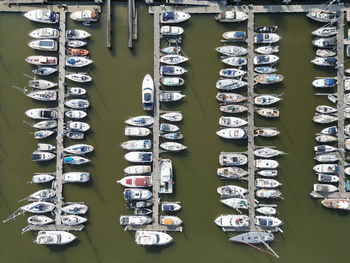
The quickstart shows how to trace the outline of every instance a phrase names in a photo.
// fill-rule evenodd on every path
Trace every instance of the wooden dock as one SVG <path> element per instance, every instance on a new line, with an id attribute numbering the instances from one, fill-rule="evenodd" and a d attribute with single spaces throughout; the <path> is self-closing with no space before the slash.
<path id="1" fill-rule="evenodd" d="M 133 0 L 128 0 L 128 48 L 132 48 L 133 28 Z"/>
<path id="2" fill-rule="evenodd" d="M 112 20 L 111 11 L 111 0 L 106 0 L 105 3 L 106 16 L 105 17 L 105 45 L 107 48 L 111 48 L 111 41 L 112 31 L 111 24 Z"/>
<path id="3" fill-rule="evenodd" d="M 64 10 L 57 5 L 13 5 L 9 6 L 5 4 L 0 4 L 0 12 L 17 12 L 21 13 L 40 8 L 41 9 L 48 9 L 57 12 L 64 12 L 62 11 L 68 12 L 72 12 L 84 10 L 96 10 L 101 13 L 101 7 L 98 5 L 86 5 L 80 4 L 81 5 L 72 4 L 66 4 L 66 9 Z"/>

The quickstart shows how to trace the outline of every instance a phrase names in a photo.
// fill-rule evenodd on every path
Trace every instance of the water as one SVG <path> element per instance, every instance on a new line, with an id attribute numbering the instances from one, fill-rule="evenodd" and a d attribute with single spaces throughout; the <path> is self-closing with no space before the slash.
<path id="1" fill-rule="evenodd" d="M 314 56 L 310 33 L 319 25 L 306 19 L 305 15 L 257 15 L 255 26 L 277 23 L 281 37 L 278 70 L 286 78 L 276 90 L 258 88 L 257 93 L 284 93 L 282 102 L 278 106 L 282 114 L 277 121 L 266 121 L 256 116 L 256 126 L 275 126 L 282 132 L 278 138 L 271 140 L 256 139 L 256 145 L 274 145 L 290 154 L 279 159 L 281 165 L 278 180 L 283 183 L 282 191 L 285 201 L 278 201 L 279 216 L 284 222 L 284 235 L 278 234 L 272 248 L 282 257 L 278 260 L 248 247 L 231 244 L 227 240 L 230 235 L 223 232 L 212 222 L 219 214 L 233 212 L 220 203 L 215 189 L 224 183 L 217 178 L 218 156 L 220 151 L 244 151 L 245 147 L 243 143 L 225 141 L 217 137 L 218 120 L 221 115 L 215 96 L 217 92 L 215 85 L 222 65 L 214 48 L 220 45 L 221 34 L 227 30 L 245 30 L 245 25 L 224 25 L 216 23 L 212 17 L 207 15 L 196 15 L 186 24 L 183 48 L 190 61 L 186 66 L 189 71 L 186 76 L 185 99 L 174 106 L 162 106 L 162 109 L 174 109 L 183 111 L 184 120 L 180 125 L 185 137 L 183 143 L 189 147 L 187 153 L 162 155 L 172 159 L 176 174 L 175 194 L 166 200 L 181 200 L 184 209 L 178 214 L 185 222 L 184 233 L 171 233 L 176 242 L 167 248 L 144 248 L 136 246 L 133 233 L 125 232 L 118 222 L 119 215 L 126 213 L 122 194 L 123 188 L 114 182 L 123 176 L 123 168 L 128 165 L 118 144 L 126 139 L 123 134 L 124 120 L 131 116 L 142 114 L 140 86 L 144 75 L 153 70 L 153 17 L 147 14 L 146 6 L 139 6 L 139 38 L 132 51 L 127 49 L 127 7 L 119 4 L 114 7 L 113 38 L 114 51 L 109 51 L 104 46 L 104 29 L 103 22 L 86 29 L 94 34 L 88 45 L 94 65 L 89 72 L 94 78 L 93 85 L 88 86 L 88 96 L 91 106 L 88 119 L 91 129 L 85 142 L 94 145 L 96 150 L 90 157 L 93 163 L 85 168 L 65 170 L 91 171 L 92 181 L 84 185 L 66 185 L 64 191 L 65 201 L 83 201 L 89 205 L 88 220 L 85 231 L 77 233 L 78 241 L 64 248 L 47 248 L 31 243 L 37 233 L 20 234 L 20 230 L 26 225 L 26 217 L 20 217 L 6 224 L 0 224 L 0 262 L 192 262 L 282 262 L 339 262 L 347 259 L 348 214 L 323 209 L 318 201 L 312 200 L 308 195 L 317 179 L 312 170 L 313 159 L 314 133 L 321 129 L 311 122 L 315 107 L 319 104 L 329 104 L 325 98 L 315 96 L 311 83 L 315 76 L 327 76 L 336 72 L 317 68 L 309 62 Z M 54 163 L 37 165 L 30 160 L 30 154 L 36 147 L 31 128 L 23 123 L 25 110 L 45 104 L 35 103 L 10 86 L 15 85 L 23 87 L 29 79 L 21 74 L 30 73 L 31 67 L 22 60 L 33 53 L 25 44 L 30 40 L 26 33 L 38 26 L 15 14 L 2 14 L 0 18 L 1 47 L 0 58 L 0 214 L 4 219 L 21 205 L 16 201 L 44 187 L 26 184 L 34 172 L 54 171 Z M 70 21 L 70 26 L 80 27 Z M 65 145 L 72 144 L 67 140 Z"/>

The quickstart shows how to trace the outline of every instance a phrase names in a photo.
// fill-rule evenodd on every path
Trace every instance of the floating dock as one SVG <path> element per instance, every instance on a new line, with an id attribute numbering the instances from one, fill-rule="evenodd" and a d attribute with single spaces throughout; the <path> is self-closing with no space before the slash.
<path id="1" fill-rule="evenodd" d="M 107 48 L 111 48 L 111 37 L 112 33 L 111 22 L 112 18 L 111 13 L 111 0 L 106 0 L 105 3 L 106 16 L 105 19 L 105 45 Z"/>

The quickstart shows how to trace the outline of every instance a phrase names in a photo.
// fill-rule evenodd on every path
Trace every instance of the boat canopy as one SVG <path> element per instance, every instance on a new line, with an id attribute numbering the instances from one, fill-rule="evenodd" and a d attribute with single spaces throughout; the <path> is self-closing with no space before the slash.
<path id="1" fill-rule="evenodd" d="M 175 209 L 174 205 L 163 205 L 163 209 L 165 212 L 170 211 L 174 211 L 174 207 Z"/>
<path id="2" fill-rule="evenodd" d="M 268 227 L 269 226 L 273 226 L 273 221 L 271 220 L 267 220 L 263 218 L 259 218 L 258 221 L 259 219 L 259 224 L 262 226 Z"/>
<path id="3" fill-rule="evenodd" d="M 152 97 L 150 93 L 145 93 L 144 96 L 144 101 L 147 102 L 151 102 L 152 98 Z"/>
<path id="4" fill-rule="evenodd" d="M 326 58 L 326 62 L 334 64 L 336 63 L 336 58 L 332 57 L 328 57 L 330 58 Z"/>
<path id="5" fill-rule="evenodd" d="M 174 72 L 174 68 L 170 66 L 163 66 L 162 71 L 165 73 L 173 73 Z"/>
<path id="6" fill-rule="evenodd" d="M 51 47 L 55 46 L 54 45 L 54 41 L 50 40 L 40 40 L 39 43 L 40 46 Z"/>
<path id="7" fill-rule="evenodd" d="M 244 38 L 245 36 L 245 32 L 240 31 L 236 31 L 234 35 L 235 37 L 239 37 Z"/>
<path id="8" fill-rule="evenodd" d="M 164 12 L 163 14 L 162 12 L 162 17 L 163 21 L 173 20 L 175 16 L 174 13 L 175 12 Z"/>
<path id="9" fill-rule="evenodd" d="M 264 55 L 260 56 L 258 56 L 257 59 L 259 63 L 262 62 L 268 62 L 269 61 L 269 57 Z"/>
<path id="10" fill-rule="evenodd" d="M 335 82 L 333 78 L 330 78 L 325 80 L 325 85 L 330 86 L 336 85 L 335 84 Z"/>

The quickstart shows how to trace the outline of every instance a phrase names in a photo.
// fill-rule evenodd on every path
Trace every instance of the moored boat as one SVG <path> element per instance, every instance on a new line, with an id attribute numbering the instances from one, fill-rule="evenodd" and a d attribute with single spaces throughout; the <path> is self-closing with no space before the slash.
<path id="1" fill-rule="evenodd" d="M 44 51 L 57 51 L 58 47 L 56 41 L 51 39 L 40 39 L 38 40 L 33 40 L 28 43 L 28 46 L 32 48 L 32 49 Z"/>
<path id="2" fill-rule="evenodd" d="M 257 105 L 263 105 L 263 106 L 267 105 L 271 105 L 276 103 L 280 101 L 281 99 L 279 97 L 271 95 L 261 95 L 254 98 L 254 103 Z"/>
<path id="3" fill-rule="evenodd" d="M 275 55 L 257 55 L 259 56 L 255 56 L 253 60 L 254 65 L 264 65 L 276 63 L 279 59 L 279 57 Z"/>
<path id="4" fill-rule="evenodd" d="M 228 57 L 221 59 L 222 62 L 228 65 L 235 67 L 240 67 L 246 65 L 247 65 L 247 59 L 242 57 Z"/>
<path id="5" fill-rule="evenodd" d="M 230 104 L 226 105 L 220 106 L 220 111 L 227 113 L 241 113 L 246 111 L 249 109 L 246 106 L 238 104 Z"/>
<path id="6" fill-rule="evenodd" d="M 144 78 L 142 84 L 142 106 L 144 110 L 149 111 L 153 110 L 154 96 L 154 83 L 152 78 L 148 73 Z"/>
<path id="7" fill-rule="evenodd" d="M 29 36 L 36 39 L 55 39 L 59 38 L 59 33 L 58 29 L 47 27 L 43 28 L 36 29 L 34 30 L 29 33 Z"/>
<path id="8" fill-rule="evenodd" d="M 70 74 L 66 74 L 65 77 L 70 80 L 75 82 L 84 83 L 92 81 L 92 77 L 88 75 L 85 73 L 68 73 Z"/>
<path id="9" fill-rule="evenodd" d="M 77 203 L 73 203 L 62 207 L 62 210 L 64 213 L 71 214 L 75 215 L 84 214 L 88 211 L 88 206 L 84 205 L 86 204 Z"/>
<path id="10" fill-rule="evenodd" d="M 127 136 L 144 137 L 150 135 L 151 133 L 150 129 L 143 127 L 131 127 L 127 126 L 126 128 L 125 126 L 124 135 Z"/>
<path id="11" fill-rule="evenodd" d="M 69 146 L 65 148 L 64 147 L 64 152 L 66 152 L 72 154 L 76 154 L 80 155 L 89 153 L 93 151 L 94 149 L 94 147 L 90 145 L 86 144 L 76 144 L 74 145 Z"/>
<path id="12" fill-rule="evenodd" d="M 163 225 L 167 226 L 172 227 L 180 226 L 183 222 L 180 218 L 176 216 L 162 215 L 160 217 L 160 224 Z"/>
<path id="13" fill-rule="evenodd" d="M 269 118 L 275 118 L 279 117 L 279 110 L 276 108 L 260 108 L 255 111 L 261 116 Z"/>
<path id="14" fill-rule="evenodd" d="M 248 190 L 239 186 L 233 185 L 226 185 L 217 188 L 217 192 L 220 196 L 224 198 L 233 197 L 241 197 L 248 193 Z"/>
<path id="15" fill-rule="evenodd" d="M 63 158 L 63 163 L 65 164 L 76 165 L 80 165 L 85 164 L 90 162 L 90 160 L 84 157 L 80 156 L 68 156 Z"/>
<path id="16" fill-rule="evenodd" d="M 249 227 L 250 221 L 249 217 L 245 215 L 222 215 L 217 218 L 216 218 L 214 222 L 219 226 L 223 228 L 242 228 Z"/>
<path id="17" fill-rule="evenodd" d="M 255 167 L 258 169 L 275 169 L 279 167 L 279 163 L 275 160 L 265 159 L 256 159 L 254 162 Z"/>
<path id="18" fill-rule="evenodd" d="M 121 147 L 126 150 L 149 150 L 152 148 L 152 144 L 151 140 L 147 139 L 145 140 L 131 140 L 121 143 Z"/>
<path id="19" fill-rule="evenodd" d="M 182 151 L 188 148 L 184 145 L 180 143 L 174 142 L 165 142 L 160 144 L 160 148 L 162 148 L 162 149 L 167 151 L 174 152 Z"/>
<path id="20" fill-rule="evenodd" d="M 65 245 L 72 242 L 76 239 L 76 236 L 68 232 L 64 231 L 48 231 L 44 230 L 46 231 L 39 231 L 34 243 L 42 245 Z"/>
<path id="21" fill-rule="evenodd" d="M 121 215 L 119 219 L 120 226 L 121 225 L 144 225 L 149 224 L 152 222 L 152 218 L 148 216 L 144 216 L 128 215 Z"/>
<path id="22" fill-rule="evenodd" d="M 153 153 L 151 152 L 130 152 L 126 154 L 125 153 L 124 157 L 126 160 L 130 162 L 149 163 L 153 161 Z"/>
<path id="23" fill-rule="evenodd" d="M 218 92 L 216 96 L 216 99 L 221 102 L 226 103 L 238 103 L 243 101 L 247 99 L 246 97 L 240 94 L 234 93 L 222 93 Z"/>
<path id="24" fill-rule="evenodd" d="M 183 34 L 184 31 L 183 28 L 176 26 L 161 26 L 160 30 L 160 34 L 164 36 L 177 36 Z"/>
<path id="25" fill-rule="evenodd" d="M 245 170 L 239 167 L 222 167 L 217 169 L 217 174 L 220 178 L 225 179 L 244 179 L 247 175 L 248 177 L 248 172 Z"/>
<path id="26" fill-rule="evenodd" d="M 217 135 L 223 138 L 228 139 L 243 139 L 247 138 L 247 132 L 245 129 L 239 128 L 225 128 L 216 132 Z"/>
<path id="27" fill-rule="evenodd" d="M 90 179 L 90 173 L 86 172 L 69 172 L 67 173 L 63 173 L 62 175 L 62 179 L 64 182 L 73 183 L 81 183 L 88 182 Z"/>
<path id="28" fill-rule="evenodd" d="M 248 15 L 246 13 L 239 11 L 225 11 L 213 16 L 216 21 L 223 22 L 240 22 L 244 21 L 248 19 Z"/>
<path id="29" fill-rule="evenodd" d="M 152 192 L 149 192 L 151 191 L 144 189 L 128 188 L 124 190 L 124 199 L 129 201 L 142 200 L 140 201 L 150 199 L 152 196 Z"/>
<path id="30" fill-rule="evenodd" d="M 266 46 L 261 46 L 255 49 L 255 52 L 265 55 L 269 55 L 273 53 L 278 53 L 279 51 L 279 46 L 268 45 Z"/>
<path id="31" fill-rule="evenodd" d="M 333 22 L 331 23 L 336 22 L 337 19 L 335 11 L 331 11 L 322 9 L 314 9 L 316 10 L 309 11 L 306 16 L 316 21 L 320 22 L 324 22 L 328 23 Z"/>
<path id="32" fill-rule="evenodd" d="M 126 187 L 145 188 L 151 187 L 153 185 L 152 182 L 152 177 L 150 176 L 142 176 L 136 175 L 138 176 L 132 175 L 124 177 L 122 179 L 117 181 L 117 182 Z"/>
<path id="33" fill-rule="evenodd" d="M 156 231 L 136 231 L 135 236 L 135 240 L 136 244 L 144 246 L 155 246 L 166 245 L 172 242 L 173 238 L 169 235 L 165 233 Z"/>
<path id="34" fill-rule="evenodd" d="M 47 66 L 56 66 L 58 62 L 57 57 L 45 56 L 39 56 L 33 55 L 35 56 L 30 56 L 25 59 L 26 62 L 30 64 L 37 65 L 42 66 L 40 65 Z"/>
<path id="35" fill-rule="evenodd" d="M 219 125 L 224 127 L 233 128 L 241 127 L 247 125 L 248 123 L 247 121 L 241 118 L 235 117 L 231 117 L 221 116 L 219 120 Z"/>
<path id="36" fill-rule="evenodd" d="M 274 241 L 274 236 L 272 233 L 262 232 L 249 232 L 241 234 L 229 238 L 229 241 L 233 242 L 244 243 L 255 244 L 259 244 L 263 243 L 270 242 Z"/>
<path id="37" fill-rule="evenodd" d="M 77 29 L 67 29 L 66 34 L 66 38 L 69 40 L 82 40 L 87 38 L 91 36 L 91 34 L 83 30 Z"/>
<path id="38" fill-rule="evenodd" d="M 176 65 L 182 63 L 183 63 L 189 60 L 189 58 L 187 57 L 176 54 L 170 54 L 162 56 L 161 56 L 159 60 L 162 63 L 170 65 Z"/>
<path id="39" fill-rule="evenodd" d="M 24 16 L 28 19 L 32 21 L 41 23 L 52 24 L 58 23 L 59 19 L 59 13 L 57 13 L 54 11 L 47 9 L 34 9 L 25 13 Z"/>
<path id="40" fill-rule="evenodd" d="M 325 199 L 321 201 L 321 203 L 324 207 L 332 209 L 346 210 L 350 210 L 350 200 L 348 199 L 337 198 L 333 199 Z"/>
<path id="41" fill-rule="evenodd" d="M 76 215 L 63 215 L 61 218 L 62 223 L 66 225 L 73 226 L 85 223 L 86 221 L 87 223 L 87 219 L 83 217 Z"/>
<path id="42" fill-rule="evenodd" d="M 163 12 L 159 14 L 160 16 L 160 22 L 163 24 L 170 24 L 183 22 L 189 19 L 190 19 L 191 15 L 187 13 L 183 12 L 175 11 L 177 12 Z"/>
<path id="43" fill-rule="evenodd" d="M 37 91 L 33 91 L 25 95 L 35 100 L 42 101 L 56 101 L 57 99 L 57 90 L 39 90 Z"/>
<path id="44" fill-rule="evenodd" d="M 248 160 L 247 156 L 243 154 L 231 152 L 221 152 L 219 156 L 219 163 L 223 166 L 241 166 L 246 164 Z"/>
<path id="45" fill-rule="evenodd" d="M 80 11 L 76 11 L 71 13 L 70 16 L 71 19 L 76 21 L 81 22 L 87 23 L 94 22 L 98 21 L 99 17 L 99 13 L 95 10 L 82 10 Z"/>
<path id="46" fill-rule="evenodd" d="M 135 126 L 139 127 L 148 126 L 152 125 L 154 121 L 153 117 L 145 115 L 146 116 L 140 116 L 132 117 L 125 121 L 126 124 Z"/>
<path id="47" fill-rule="evenodd" d="M 134 166 L 129 166 L 124 169 L 124 173 L 128 175 L 146 174 L 151 173 L 152 169 L 151 166 L 147 165 L 132 165 Z"/>
<path id="48" fill-rule="evenodd" d="M 228 46 L 223 46 L 215 48 L 216 51 L 224 55 L 229 56 L 235 56 L 235 57 L 239 56 L 243 56 L 247 54 L 248 52 L 249 51 L 245 48 L 238 46 L 230 45 L 226 45 Z"/>

